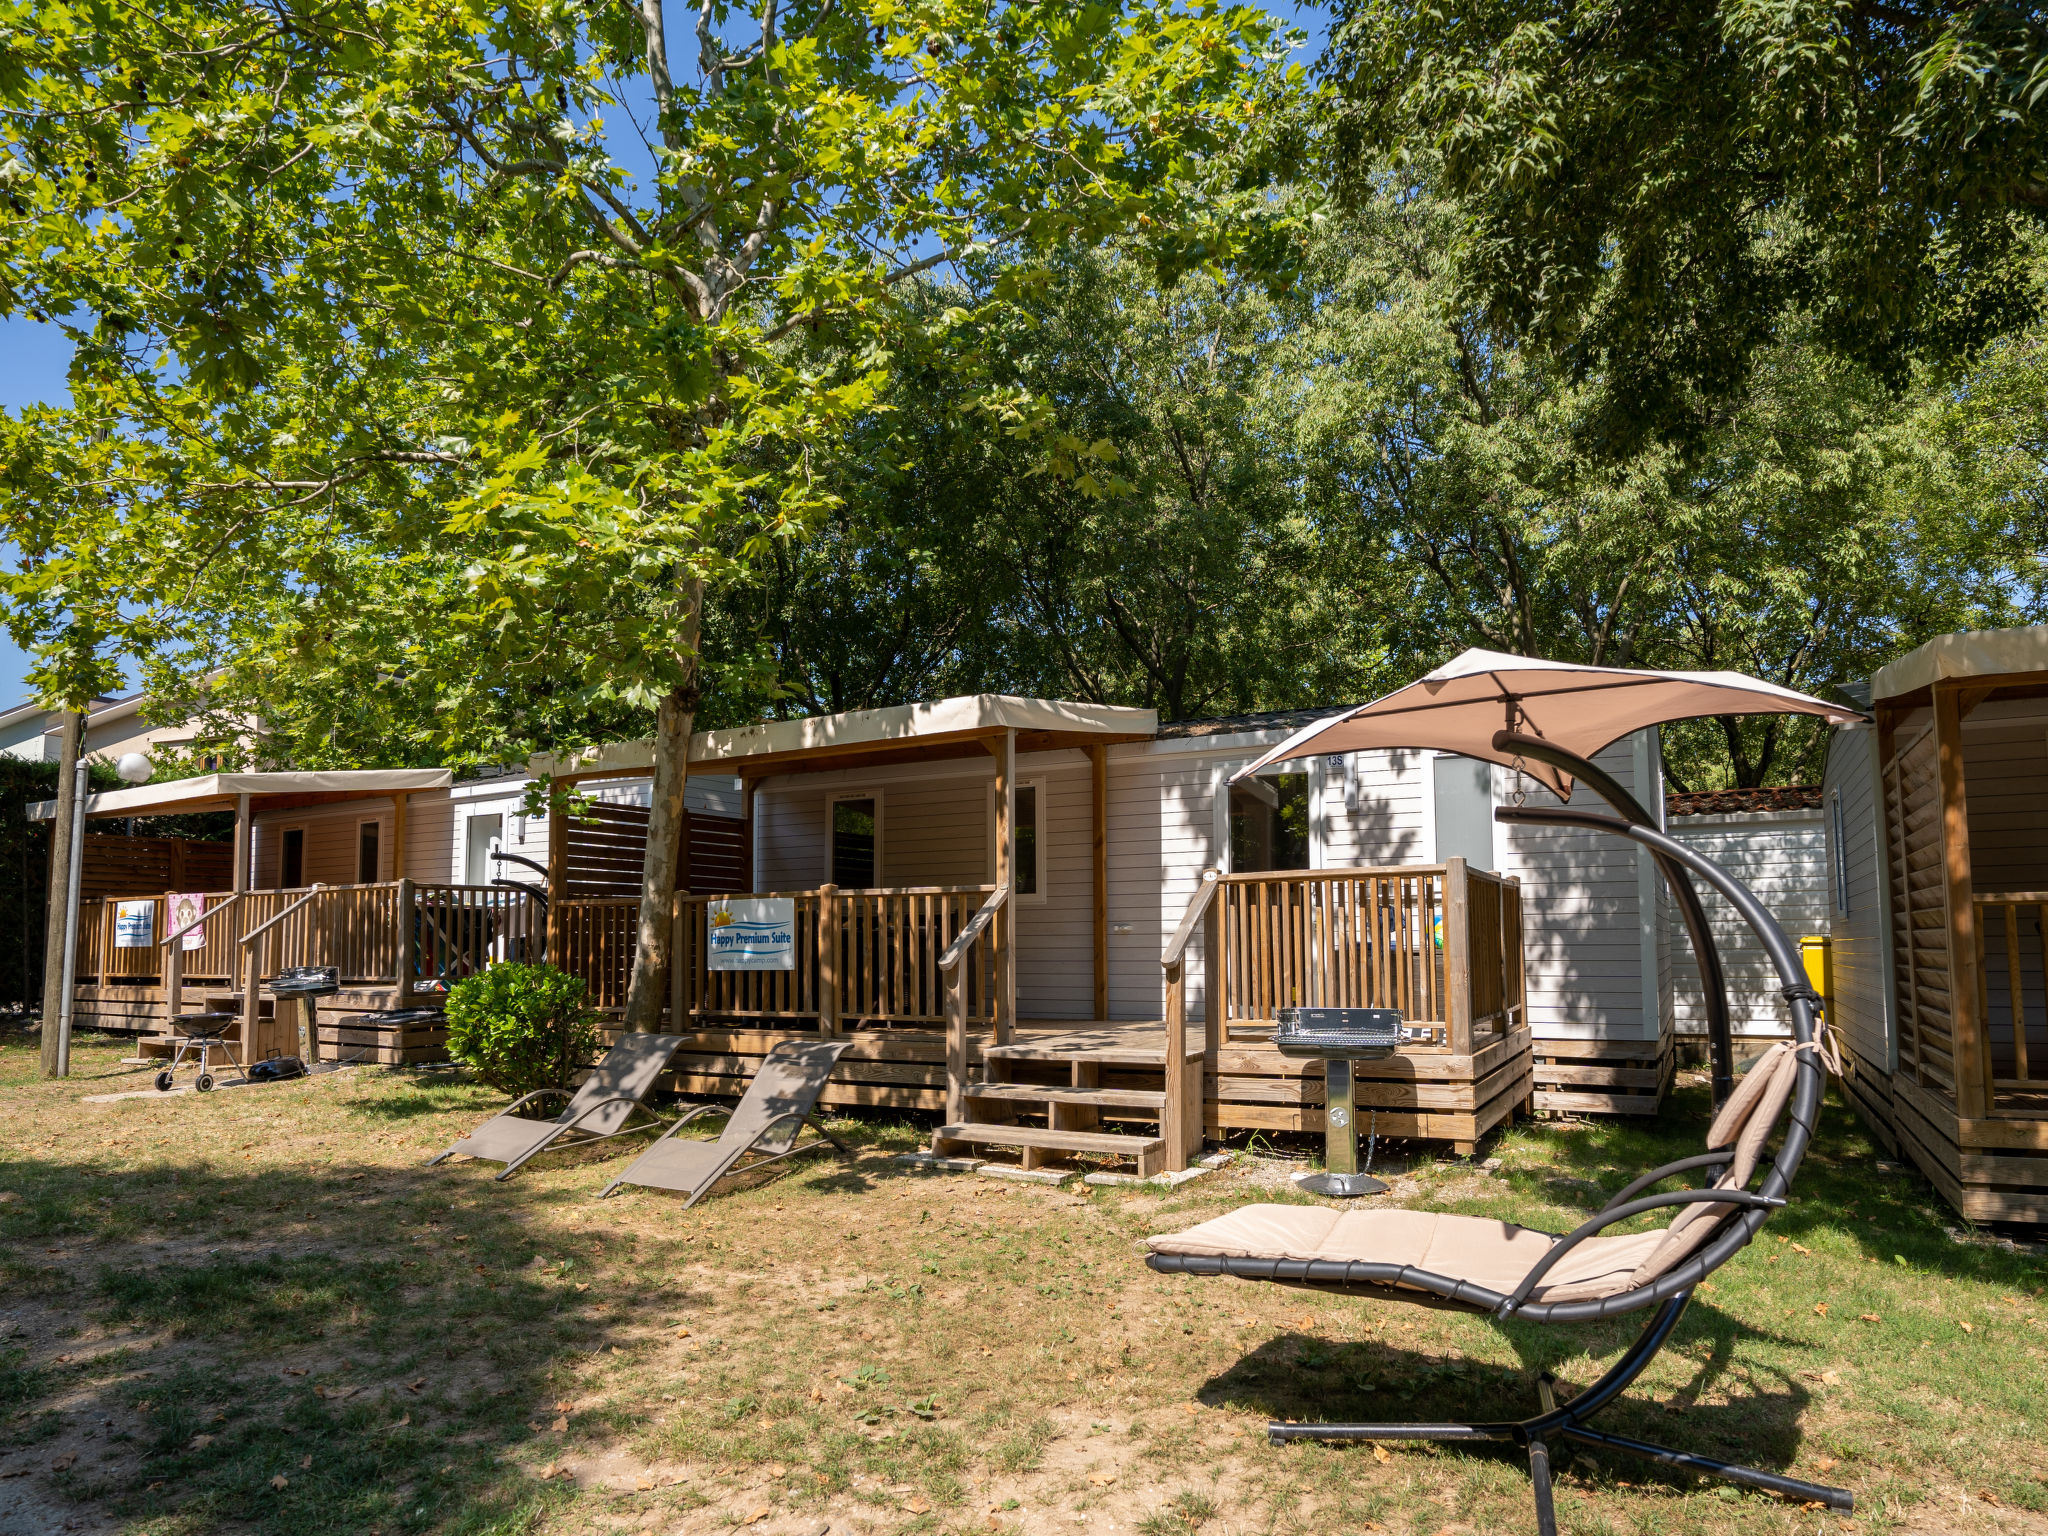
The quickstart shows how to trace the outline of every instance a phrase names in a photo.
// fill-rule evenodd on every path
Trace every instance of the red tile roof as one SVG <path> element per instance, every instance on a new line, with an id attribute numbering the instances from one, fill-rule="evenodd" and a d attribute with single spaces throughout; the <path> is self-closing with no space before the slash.
<path id="1" fill-rule="evenodd" d="M 1676 792 L 1667 795 L 1667 813 L 1675 817 L 1716 814 L 1736 814 L 1819 809 L 1822 802 L 1822 791 L 1819 785 L 1794 785 L 1705 791 L 1684 793 Z"/>

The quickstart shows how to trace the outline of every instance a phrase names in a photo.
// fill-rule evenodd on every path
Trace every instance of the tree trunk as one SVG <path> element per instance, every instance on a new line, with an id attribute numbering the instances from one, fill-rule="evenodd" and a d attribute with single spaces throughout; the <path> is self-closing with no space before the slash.
<path id="1" fill-rule="evenodd" d="M 69 863 L 74 840 L 72 832 L 74 818 L 83 811 L 75 796 L 76 768 L 83 746 L 84 714 L 67 711 L 63 717 L 56 812 L 52 825 L 41 1020 L 40 1069 L 45 1078 L 60 1075 L 63 1046 L 59 1038 L 59 1017 L 64 1001 L 64 955 L 69 913 Z"/>
<path id="2" fill-rule="evenodd" d="M 698 649 L 704 582 L 695 578 L 687 584 L 682 681 L 663 698 L 657 710 L 652 791 L 634 955 L 624 1019 L 627 1030 L 656 1032 L 665 1002 L 672 943 L 673 906 L 680 842 L 684 825 L 688 753 L 699 693 Z"/>

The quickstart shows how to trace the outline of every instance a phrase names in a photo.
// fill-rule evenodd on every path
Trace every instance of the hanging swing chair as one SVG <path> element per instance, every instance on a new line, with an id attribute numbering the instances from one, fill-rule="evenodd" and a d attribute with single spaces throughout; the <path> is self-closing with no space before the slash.
<path id="1" fill-rule="evenodd" d="M 1663 832 L 1630 793 L 1588 759 L 1634 729 L 1696 714 L 1798 712 L 1841 723 L 1862 718 L 1851 711 L 1735 674 L 1660 673 L 1584 667 L 1474 650 L 1379 702 L 1310 726 L 1242 772 L 1295 756 L 1393 746 L 1439 747 L 1510 765 L 1568 798 L 1575 778 L 1589 784 L 1621 814 L 1509 805 L 1495 812 L 1501 823 L 1571 828 L 1626 837 L 1649 851 L 1672 888 L 1701 964 L 1717 1107 L 1703 1153 L 1646 1171 L 1570 1234 L 1556 1235 L 1480 1218 L 1402 1210 L 1342 1210 L 1324 1206 L 1254 1205 L 1148 1242 L 1148 1267 L 1165 1274 L 1233 1277 L 1330 1292 L 1453 1305 L 1538 1324 L 1572 1324 L 1654 1309 L 1641 1335 L 1600 1379 L 1562 1405 L 1548 1373 L 1538 1379 L 1538 1411 L 1523 1419 L 1473 1423 L 1273 1423 L 1272 1441 L 1511 1441 L 1527 1449 L 1540 1536 L 1556 1536 L 1548 1448 L 1561 1441 L 1596 1446 L 1850 1512 L 1851 1493 L 1597 1430 L 1589 1423 L 1623 1393 L 1665 1346 L 1698 1285 L 1751 1242 L 1774 1211 L 1783 1208 L 1813 1132 L 1831 1058 L 1797 951 L 1773 917 L 1740 881 Z M 1723 973 L 1691 879 L 1694 874 L 1720 892 L 1757 936 L 1778 978 L 1792 1018 L 1792 1040 L 1773 1045 L 1734 1083 Z M 1641 1233 L 1610 1234 L 1609 1228 L 1660 1209 L 1675 1212 L 1668 1227 Z M 1706 1178 L 1704 1187 L 1651 1191 L 1687 1174 Z M 1765 1149 L 1783 1122 L 1776 1154 Z"/>

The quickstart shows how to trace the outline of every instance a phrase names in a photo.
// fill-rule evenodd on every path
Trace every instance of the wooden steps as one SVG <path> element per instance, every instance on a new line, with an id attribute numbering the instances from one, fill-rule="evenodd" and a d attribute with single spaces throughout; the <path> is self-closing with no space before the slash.
<path id="1" fill-rule="evenodd" d="M 1158 1113 L 1164 1109 L 1165 1091 L 1116 1088 L 1062 1088 L 1046 1085 L 1019 1083 L 983 1083 L 969 1086 L 967 1098 L 1030 1104 L 1041 1103 L 1143 1109 Z"/>
<path id="2" fill-rule="evenodd" d="M 1164 1171 L 1165 1141 L 1160 1138 L 1015 1125 L 965 1123 L 942 1126 L 934 1133 L 933 1150 L 942 1155 L 953 1154 L 973 1146 L 993 1146 L 1019 1149 L 1024 1169 L 1039 1167 L 1050 1153 L 1082 1153 L 1134 1157 L 1141 1177 Z"/>
<path id="3" fill-rule="evenodd" d="M 1671 1084 L 1676 1064 L 1676 1034 L 1666 1033 L 1660 1039 L 1641 1041 L 1544 1038 L 1533 1041 L 1535 1097 L 1533 1106 L 1539 1111 L 1625 1115 L 1656 1115 Z"/>

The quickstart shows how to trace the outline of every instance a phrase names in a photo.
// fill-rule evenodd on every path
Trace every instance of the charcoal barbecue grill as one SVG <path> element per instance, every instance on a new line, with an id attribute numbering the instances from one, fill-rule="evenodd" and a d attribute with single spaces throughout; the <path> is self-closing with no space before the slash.
<path id="1" fill-rule="evenodd" d="M 224 1032 L 236 1022 L 236 1014 L 220 1012 L 202 1012 L 177 1016 L 172 1021 L 179 1031 L 175 1053 L 169 1065 L 156 1074 L 154 1085 L 159 1092 L 168 1092 L 173 1088 L 177 1071 L 190 1055 L 196 1052 L 198 1059 L 198 1075 L 194 1087 L 201 1093 L 211 1092 L 216 1083 L 211 1071 L 211 1051 L 219 1049 L 229 1063 L 246 1073 L 246 1068 L 237 1056 L 232 1045 L 224 1039 Z"/>
<path id="2" fill-rule="evenodd" d="M 1384 1059 L 1397 1051 L 1403 1037 L 1403 1019 L 1398 1010 L 1381 1008 L 1292 1007 L 1280 1009 L 1274 1043 L 1283 1056 L 1321 1060 L 1325 1063 L 1326 1171 L 1299 1180 L 1299 1187 L 1312 1193 L 1343 1199 L 1385 1191 L 1387 1185 L 1359 1169 L 1354 1061 Z"/>

